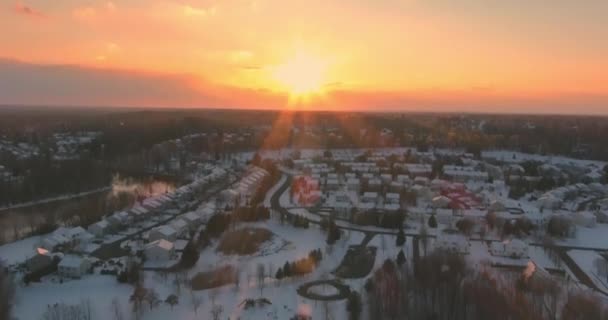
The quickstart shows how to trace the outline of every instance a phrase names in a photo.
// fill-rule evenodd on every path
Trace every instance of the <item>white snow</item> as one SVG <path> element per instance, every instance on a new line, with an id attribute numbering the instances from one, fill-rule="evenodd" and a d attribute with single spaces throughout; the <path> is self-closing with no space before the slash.
<path id="1" fill-rule="evenodd" d="M 41 236 L 34 236 L 10 243 L 0 246 L 0 261 L 2 261 L 8 265 L 18 264 L 23 262 L 34 253 L 34 251 L 41 240 Z"/>

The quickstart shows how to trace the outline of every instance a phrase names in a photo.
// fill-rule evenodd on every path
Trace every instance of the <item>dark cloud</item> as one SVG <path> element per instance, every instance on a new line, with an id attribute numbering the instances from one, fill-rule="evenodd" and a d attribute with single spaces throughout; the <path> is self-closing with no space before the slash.
<path id="1" fill-rule="evenodd" d="M 0 105 L 121 106 L 163 107 L 264 108 L 284 108 L 289 100 L 286 95 L 263 89 L 223 86 L 182 75 L 103 69 L 69 65 L 38 65 L 0 58 Z M 351 89 L 340 83 L 328 83 L 326 87 L 327 92 L 321 100 L 311 102 L 309 109 L 352 111 L 397 111 L 535 113 L 565 113 L 608 114 L 608 94 L 593 94 L 580 92 L 535 94 L 517 96 L 502 94 L 490 88 L 475 88 L 461 90 L 373 91 Z"/>
<path id="2" fill-rule="evenodd" d="M 16 2 L 14 8 L 14 12 L 18 14 L 31 17 L 40 18 L 44 17 L 44 15 L 42 12 L 20 2 Z"/>
<path id="3" fill-rule="evenodd" d="M 133 106 L 168 107 L 237 107 L 264 108 L 281 107 L 284 97 L 269 92 L 211 84 L 186 75 L 166 74 L 119 70 L 101 69 L 71 65 L 39 65 L 4 59 L 0 59 L 0 104 L 9 105 L 13 104 L 26 105 Z"/>
<path id="4" fill-rule="evenodd" d="M 0 103 L 5 104 L 80 105 L 189 105 L 199 102 L 212 102 L 213 98 L 192 88 L 192 80 L 185 76 L 145 73 L 117 70 L 99 69 L 68 65 L 38 65 L 9 60 L 0 60 Z"/>

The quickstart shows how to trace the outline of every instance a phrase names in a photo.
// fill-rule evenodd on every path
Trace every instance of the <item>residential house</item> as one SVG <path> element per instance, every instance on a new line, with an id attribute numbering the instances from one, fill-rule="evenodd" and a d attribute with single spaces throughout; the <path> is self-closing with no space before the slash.
<path id="1" fill-rule="evenodd" d="M 110 224 L 105 220 L 101 220 L 91 225 L 87 228 L 88 232 L 99 238 L 99 237 L 103 237 L 106 233 L 108 233 L 110 228 Z"/>
<path id="2" fill-rule="evenodd" d="M 58 263 L 58 274 L 63 277 L 72 278 L 80 278 L 87 273 L 91 266 L 91 264 L 88 259 L 76 256 L 67 255 Z"/>
<path id="3" fill-rule="evenodd" d="M 435 243 L 435 248 L 441 250 L 462 254 L 467 254 L 470 249 L 470 244 L 468 240 L 462 235 L 458 234 L 441 234 L 436 238 Z"/>
<path id="4" fill-rule="evenodd" d="M 164 261 L 169 260 L 173 257 L 175 248 L 172 242 L 162 239 L 160 239 L 147 244 L 144 249 L 144 254 L 147 260 Z"/>
<path id="5" fill-rule="evenodd" d="M 513 239 L 500 242 L 496 241 L 491 243 L 490 248 L 490 252 L 492 255 L 505 257 L 518 258 L 528 258 L 528 244 L 518 239 Z"/>
<path id="6" fill-rule="evenodd" d="M 441 195 L 441 196 L 434 197 L 431 202 L 431 205 L 435 208 L 448 208 L 448 207 L 452 201 L 451 199 L 445 196 Z"/>
<path id="7" fill-rule="evenodd" d="M 181 219 L 177 219 L 170 222 L 170 226 L 176 231 L 178 237 L 182 236 L 186 234 L 189 228 L 188 229 L 188 224 L 185 220 Z"/>
<path id="8" fill-rule="evenodd" d="M 576 212 L 572 213 L 572 219 L 575 224 L 584 227 L 591 228 L 595 227 L 597 223 L 597 219 L 596 215 L 591 212 L 586 211 L 582 211 L 580 212 Z"/>
<path id="9" fill-rule="evenodd" d="M 172 242 L 176 240 L 177 236 L 177 231 L 170 226 L 168 225 L 163 225 L 151 230 L 149 233 L 148 239 L 151 241 L 154 241 L 162 239 Z"/>

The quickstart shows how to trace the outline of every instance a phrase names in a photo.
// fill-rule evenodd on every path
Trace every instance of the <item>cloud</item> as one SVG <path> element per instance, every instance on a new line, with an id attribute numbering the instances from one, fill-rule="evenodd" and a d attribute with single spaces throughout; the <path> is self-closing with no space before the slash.
<path id="1" fill-rule="evenodd" d="M 123 106 L 174 107 L 191 107 L 281 109 L 288 105 L 288 95 L 269 90 L 251 89 L 220 85 L 186 75 L 156 73 L 96 68 L 70 65 L 40 65 L 0 59 L 0 105 Z M 550 92 L 515 95 L 489 90 L 457 90 L 375 91 L 349 87 L 341 83 L 328 83 L 322 100 L 312 101 L 310 107 L 316 109 L 346 111 L 387 111 L 454 112 L 539 113 L 567 113 L 608 114 L 608 93 L 568 92 Z"/>
<path id="2" fill-rule="evenodd" d="M 37 18 L 42 18 L 45 16 L 42 12 L 20 2 L 17 2 L 14 7 L 14 11 L 18 14 L 30 17 Z"/>
<path id="3" fill-rule="evenodd" d="M 90 68 L 70 65 L 38 65 L 9 60 L 0 60 L 0 104 L 20 104 L 81 105 L 189 105 L 196 102 L 210 102 L 214 99 L 192 88 L 192 79 L 179 75 L 147 73 L 132 71 Z"/>
<path id="4" fill-rule="evenodd" d="M 113 1 L 109 1 L 104 4 L 94 5 L 96 6 L 90 6 L 78 7 L 72 10 L 72 15 L 75 19 L 85 21 L 91 21 L 103 16 L 111 14 L 117 11 L 117 7 Z"/>
<path id="5" fill-rule="evenodd" d="M 188 5 L 184 5 L 183 4 L 182 9 L 183 14 L 187 17 L 206 17 L 216 15 L 217 11 L 216 7 L 203 8 L 195 7 Z"/>
<path id="6" fill-rule="evenodd" d="M 243 70 L 250 71 L 255 71 L 263 69 L 261 66 L 253 65 L 241 65 L 237 67 Z"/>
<path id="7" fill-rule="evenodd" d="M 97 13 L 96 9 L 92 7 L 79 7 L 81 8 L 77 8 L 72 11 L 72 16 L 77 19 L 79 20 L 88 21 L 96 17 Z"/>
<path id="8" fill-rule="evenodd" d="M 284 96 L 272 92 L 223 86 L 207 82 L 186 75 L 153 73 L 123 70 L 104 69 L 70 65 L 40 65 L 21 62 L 13 60 L 0 59 L 0 105 L 42 105 L 81 106 L 138 106 L 161 107 L 216 107 L 276 108 L 284 105 Z"/>
<path id="9" fill-rule="evenodd" d="M 114 11 L 116 10 L 116 6 L 113 1 L 110 1 L 106 2 L 105 6 L 108 11 Z"/>

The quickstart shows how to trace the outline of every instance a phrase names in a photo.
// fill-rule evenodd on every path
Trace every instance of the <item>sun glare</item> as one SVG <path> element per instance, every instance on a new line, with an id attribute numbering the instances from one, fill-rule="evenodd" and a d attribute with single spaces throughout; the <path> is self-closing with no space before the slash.
<path id="1" fill-rule="evenodd" d="M 317 93 L 321 91 L 324 83 L 327 70 L 327 63 L 320 58 L 308 53 L 300 51 L 288 60 L 274 69 L 273 75 L 276 81 L 286 90 L 292 95 L 299 96 Z"/>

